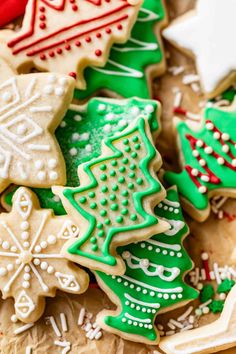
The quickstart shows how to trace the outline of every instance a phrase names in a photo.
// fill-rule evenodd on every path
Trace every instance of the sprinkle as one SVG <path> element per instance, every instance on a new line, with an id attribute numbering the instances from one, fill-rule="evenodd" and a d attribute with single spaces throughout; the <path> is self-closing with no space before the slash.
<path id="1" fill-rule="evenodd" d="M 214 271 L 210 271 L 210 276 L 211 280 L 215 280 L 215 275 Z"/>
<path id="2" fill-rule="evenodd" d="M 34 323 L 29 323 L 27 324 L 26 324 L 20 327 L 15 330 L 14 329 L 14 334 L 18 335 L 19 334 L 20 334 L 29 329 L 33 327 L 34 325 Z"/>
<path id="3" fill-rule="evenodd" d="M 171 320 L 168 322 L 170 322 L 176 327 L 181 328 L 179 329 L 183 328 L 183 324 L 180 323 L 180 322 L 173 319 L 169 319 Z"/>
<path id="4" fill-rule="evenodd" d="M 32 347 L 31 346 L 27 346 L 26 349 L 25 354 L 32 354 Z"/>
<path id="5" fill-rule="evenodd" d="M 200 86 L 196 83 L 192 83 L 191 86 L 192 90 L 196 93 L 199 93 L 200 91 Z"/>
<path id="6" fill-rule="evenodd" d="M 188 324 L 185 328 L 184 326 L 180 331 L 181 332 L 187 331 L 193 328 L 193 326 L 191 323 L 189 326 Z"/>
<path id="7" fill-rule="evenodd" d="M 89 321 L 85 326 L 84 329 L 86 332 L 90 331 L 91 327 L 92 329 L 92 325 Z"/>
<path id="8" fill-rule="evenodd" d="M 177 318 L 177 321 L 182 321 L 184 320 L 189 316 L 193 309 L 193 306 L 190 306 L 182 315 Z"/>
<path id="9" fill-rule="evenodd" d="M 201 280 L 205 281 L 206 279 L 206 272 L 204 268 L 202 268 L 201 271 Z"/>
<path id="10" fill-rule="evenodd" d="M 67 354 L 70 350 L 71 348 L 69 347 L 71 346 L 67 347 L 63 349 L 61 354 Z"/>
<path id="11" fill-rule="evenodd" d="M 171 330 L 175 330 L 176 328 L 177 327 L 170 322 L 168 322 L 167 325 Z"/>
<path id="12" fill-rule="evenodd" d="M 212 299 L 209 299 L 209 300 L 205 302 L 199 306 L 199 309 L 202 309 L 207 306 L 212 302 Z"/>
<path id="13" fill-rule="evenodd" d="M 227 201 L 228 197 L 222 197 L 216 205 L 215 205 L 218 210 L 222 205 L 223 207 L 223 203 L 224 205 L 226 201 Z"/>
<path id="14" fill-rule="evenodd" d="M 199 281 L 199 269 L 197 266 L 195 269 L 195 279 L 193 284 L 194 284 L 195 287 L 198 283 Z"/>
<path id="15" fill-rule="evenodd" d="M 159 324 L 157 326 L 158 330 L 163 331 L 164 327 L 163 325 Z"/>
<path id="16" fill-rule="evenodd" d="M 181 91 L 177 91 L 175 97 L 173 106 L 176 108 L 176 107 L 180 107 L 181 105 L 181 103 L 183 95 Z"/>
<path id="17" fill-rule="evenodd" d="M 93 340 L 96 336 L 101 330 L 102 329 L 98 326 L 93 330 L 92 331 L 92 332 L 89 337 L 90 340 Z"/>
<path id="18" fill-rule="evenodd" d="M 63 332 L 67 332 L 68 330 L 67 322 L 66 317 L 64 313 L 60 313 L 60 316 L 61 324 Z"/>
<path id="19" fill-rule="evenodd" d="M 102 336 L 102 332 L 98 332 L 95 337 L 95 340 L 99 340 Z"/>
<path id="20" fill-rule="evenodd" d="M 56 335 L 59 337 L 63 336 L 62 335 L 59 329 L 53 316 L 50 316 L 49 319 L 50 322 Z"/>
<path id="21" fill-rule="evenodd" d="M 56 346 L 59 346 L 64 348 L 69 346 L 72 344 L 70 342 L 64 341 L 55 340 L 54 343 Z"/>
<path id="22" fill-rule="evenodd" d="M 199 82 L 199 76 L 194 74 L 189 74 L 184 76 L 182 81 L 184 85 L 189 85 L 196 82 Z"/>
<path id="23" fill-rule="evenodd" d="M 11 321 L 14 323 L 18 322 L 18 319 L 16 315 L 14 313 L 11 317 Z"/>
<path id="24" fill-rule="evenodd" d="M 192 112 L 187 112 L 186 115 L 187 118 L 191 120 L 198 121 L 200 120 L 200 116 L 198 114 L 190 113 Z"/>
<path id="25" fill-rule="evenodd" d="M 207 280 L 211 280 L 210 274 L 209 263 L 209 256 L 207 252 L 202 252 L 201 256 L 203 267 L 205 271 L 205 276 Z"/>
<path id="26" fill-rule="evenodd" d="M 218 268 L 218 264 L 215 262 L 213 265 L 213 266 L 215 277 L 217 284 L 220 284 L 221 282 L 221 278 L 220 277 Z"/>
<path id="27" fill-rule="evenodd" d="M 172 331 L 168 331 L 164 334 L 167 336 L 169 336 L 175 334 L 175 331 L 171 330 Z"/>
<path id="28" fill-rule="evenodd" d="M 184 72 L 184 70 L 185 70 L 183 66 L 171 66 L 173 67 L 169 67 L 168 70 L 173 76 L 176 76 Z"/>
<path id="29" fill-rule="evenodd" d="M 191 325 L 192 324 L 195 322 L 195 318 L 192 314 L 191 317 L 190 315 L 188 321 Z"/>
<path id="30" fill-rule="evenodd" d="M 85 308 L 82 308 L 80 311 L 80 312 L 78 320 L 78 325 L 80 326 L 84 323 L 85 313 L 86 312 Z"/>

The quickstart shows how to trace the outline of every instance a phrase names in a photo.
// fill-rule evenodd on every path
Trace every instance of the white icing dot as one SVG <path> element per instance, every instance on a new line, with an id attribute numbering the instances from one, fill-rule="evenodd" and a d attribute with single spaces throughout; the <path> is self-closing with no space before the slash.
<path id="1" fill-rule="evenodd" d="M 50 171 L 49 176 L 50 180 L 54 180 L 53 181 L 58 179 L 58 173 L 55 171 Z"/>
<path id="2" fill-rule="evenodd" d="M 207 182 L 209 182 L 210 178 L 206 175 L 203 175 L 200 177 L 202 181 Z"/>
<path id="3" fill-rule="evenodd" d="M 142 308 L 142 312 L 146 313 L 145 312 L 147 311 L 146 308 Z"/>
<path id="4" fill-rule="evenodd" d="M 145 248 L 145 243 L 141 243 L 140 247 L 141 245 L 141 248 Z"/>
<path id="5" fill-rule="evenodd" d="M 138 324 L 135 320 L 133 323 L 134 326 L 137 326 Z"/>
<path id="6" fill-rule="evenodd" d="M 23 221 L 20 226 L 21 230 L 25 230 L 24 231 L 29 229 L 29 225 L 28 221 Z"/>
<path id="7" fill-rule="evenodd" d="M 156 248 L 156 253 L 159 253 L 160 252 L 160 248 Z"/>
<path id="8" fill-rule="evenodd" d="M 29 248 L 30 247 L 30 243 L 26 241 L 24 243 L 23 241 L 23 245 L 25 248 Z"/>
<path id="9" fill-rule="evenodd" d="M 139 293 L 141 291 L 141 287 L 138 286 L 136 289 Z"/>
<path id="10" fill-rule="evenodd" d="M 59 84 L 63 86 L 65 86 L 67 83 L 67 78 L 66 77 L 63 77 L 59 78 Z"/>
<path id="11" fill-rule="evenodd" d="M 159 203 L 158 206 L 158 208 L 162 208 L 163 204 L 161 203 Z"/>
<path id="12" fill-rule="evenodd" d="M 80 134 L 78 133 L 73 133 L 72 136 L 72 140 L 74 141 L 78 141 L 80 137 Z"/>
<path id="13" fill-rule="evenodd" d="M 176 299 L 176 295 L 175 294 L 171 294 L 171 299 L 175 300 Z"/>
<path id="14" fill-rule="evenodd" d="M 115 118 L 115 114 L 113 113 L 108 113 L 107 115 L 106 113 L 105 119 L 108 121 L 114 120 Z"/>
<path id="15" fill-rule="evenodd" d="M 77 155 L 77 149 L 75 148 L 71 148 L 69 151 L 70 155 L 73 156 Z"/>
<path id="16" fill-rule="evenodd" d="M 130 113 L 135 116 L 139 115 L 140 111 L 139 107 L 135 106 L 131 108 Z"/>
<path id="17" fill-rule="evenodd" d="M 192 153 L 192 154 L 194 157 L 198 157 L 199 156 L 199 152 L 197 150 L 193 150 Z"/>
<path id="18" fill-rule="evenodd" d="M 121 278 L 117 278 L 117 282 L 120 283 L 122 282 L 122 279 Z"/>
<path id="19" fill-rule="evenodd" d="M 0 276 L 5 276 L 7 273 L 7 269 L 3 267 L 1 267 L 0 270 Z"/>
<path id="20" fill-rule="evenodd" d="M 86 152 L 92 152 L 92 145 L 91 144 L 87 144 L 85 148 Z"/>
<path id="21" fill-rule="evenodd" d="M 56 271 L 55 270 L 53 266 L 49 266 L 47 269 L 48 274 L 52 274 Z"/>
<path id="22" fill-rule="evenodd" d="M 106 110 L 106 105 L 101 103 L 101 104 L 98 105 L 98 111 L 101 111 L 99 112 L 104 111 Z"/>
<path id="23" fill-rule="evenodd" d="M 148 249 L 150 252 L 153 248 L 154 247 L 150 245 L 149 247 L 148 245 Z"/>
<path id="24" fill-rule="evenodd" d="M 13 246 L 10 248 L 11 252 L 17 252 L 17 247 L 15 246 Z"/>
<path id="25" fill-rule="evenodd" d="M 206 124 L 206 129 L 209 130 L 213 130 L 214 128 L 214 127 L 213 123 L 209 122 Z"/>
<path id="26" fill-rule="evenodd" d="M 236 159 L 233 159 L 232 162 L 232 166 L 236 167 Z"/>
<path id="27" fill-rule="evenodd" d="M 182 257 L 182 253 L 180 251 L 178 254 L 177 252 L 177 257 L 180 258 Z"/>
<path id="28" fill-rule="evenodd" d="M 168 294 L 164 294 L 163 297 L 165 300 L 169 299 L 169 295 Z"/>
<path id="29" fill-rule="evenodd" d="M 124 286 L 128 287 L 126 286 L 128 286 L 128 282 L 126 282 L 128 281 L 124 282 Z"/>
<path id="30" fill-rule="evenodd" d="M 201 140 L 197 140 L 196 144 L 198 147 L 202 147 L 203 145 L 203 141 Z"/>
<path id="31" fill-rule="evenodd" d="M 147 294 L 149 292 L 145 289 L 144 288 L 142 292 L 144 293 L 142 294 Z"/>
<path id="32" fill-rule="evenodd" d="M 151 105 L 147 105 L 145 108 L 145 112 L 149 114 L 154 112 L 154 107 Z"/>
<path id="33" fill-rule="evenodd" d="M 34 265 L 36 265 L 37 266 L 41 264 L 39 263 L 41 263 L 39 259 L 35 258 L 33 261 Z"/>
<path id="34" fill-rule="evenodd" d="M 222 151 L 226 153 L 230 152 L 228 151 L 230 150 L 228 145 L 226 144 L 222 146 Z"/>
<path id="35" fill-rule="evenodd" d="M 201 166 L 205 166 L 206 165 L 206 161 L 204 159 L 200 159 L 199 162 L 199 163 Z"/>
<path id="36" fill-rule="evenodd" d="M 151 291 L 150 294 L 150 296 L 154 297 L 155 296 L 155 292 L 153 291 Z"/>
<path id="37" fill-rule="evenodd" d="M 122 318 L 122 322 L 125 323 L 127 321 L 126 318 Z"/>
<path id="38" fill-rule="evenodd" d="M 163 250 L 162 253 L 163 255 L 167 255 L 168 254 L 167 250 Z"/>
<path id="39" fill-rule="evenodd" d="M 44 171 L 39 171 L 37 175 L 38 180 L 43 181 L 46 179 L 46 172 Z"/>
<path id="40" fill-rule="evenodd" d="M 12 100 L 12 96 L 11 92 L 7 91 L 3 93 L 2 96 L 1 95 L 3 101 L 6 102 L 10 102 Z"/>
<path id="41" fill-rule="evenodd" d="M 169 211 L 172 212 L 173 212 L 174 208 L 173 207 L 169 207 Z"/>
<path id="42" fill-rule="evenodd" d="M 149 260 L 147 259 L 143 259 L 140 261 L 140 265 L 146 268 L 150 267 L 149 266 Z"/>
<path id="43" fill-rule="evenodd" d="M 38 244 L 35 248 L 35 252 L 38 253 L 42 252 L 41 251 L 41 248 Z"/>
<path id="44" fill-rule="evenodd" d="M 228 141 L 230 138 L 229 134 L 225 133 L 222 134 L 222 138 L 224 141 Z"/>
<path id="45" fill-rule="evenodd" d="M 10 247 L 10 245 L 8 241 L 4 241 L 2 244 L 2 248 L 5 250 L 8 250 Z"/>
<path id="46" fill-rule="evenodd" d="M 53 235 L 49 235 L 47 239 L 47 242 L 52 245 L 53 244 L 55 244 L 57 240 L 55 236 Z"/>
<path id="47" fill-rule="evenodd" d="M 62 128 L 66 127 L 66 122 L 64 121 L 62 121 L 60 125 L 61 129 Z"/>
<path id="48" fill-rule="evenodd" d="M 118 126 L 123 127 L 127 126 L 127 122 L 123 119 L 122 119 L 118 122 Z"/>
<path id="49" fill-rule="evenodd" d="M 18 124 L 17 130 L 17 134 L 22 136 L 26 133 L 27 129 L 27 128 L 24 124 L 20 124 L 19 126 Z"/>
<path id="50" fill-rule="evenodd" d="M 18 320 L 17 316 L 14 314 L 11 316 L 11 322 L 16 323 Z"/>
<path id="51" fill-rule="evenodd" d="M 203 252 L 201 255 L 201 259 L 204 260 L 208 260 L 209 258 L 209 256 L 207 252 Z"/>
<path id="52" fill-rule="evenodd" d="M 25 273 L 23 276 L 24 280 L 27 281 L 31 279 L 31 275 L 29 273 Z"/>
<path id="53" fill-rule="evenodd" d="M 56 81 L 56 75 L 51 74 L 50 76 L 49 74 L 47 81 L 50 83 L 55 83 Z"/>
<path id="54" fill-rule="evenodd" d="M 48 245 L 46 241 L 42 241 L 40 244 L 40 245 L 42 249 L 46 249 Z"/>
<path id="55" fill-rule="evenodd" d="M 15 261 L 15 262 L 17 265 L 21 264 L 21 261 L 18 257 Z"/>
<path id="56" fill-rule="evenodd" d="M 217 157 L 217 162 L 219 165 L 223 165 L 225 162 L 224 158 L 220 157 L 218 159 Z"/>
<path id="57" fill-rule="evenodd" d="M 208 146 L 206 148 L 205 146 L 204 152 L 207 154 L 212 154 L 213 150 L 212 147 Z"/>
<path id="58" fill-rule="evenodd" d="M 196 169 L 192 169 L 191 171 L 191 175 L 194 176 L 198 176 L 198 170 Z"/>
<path id="59" fill-rule="evenodd" d="M 48 263 L 46 262 L 42 262 L 40 266 L 41 269 L 43 270 L 47 270 L 48 266 Z"/>
<path id="60" fill-rule="evenodd" d="M 154 314 L 156 313 L 156 310 L 154 309 L 153 308 L 151 312 Z"/>
<path id="61" fill-rule="evenodd" d="M 200 186 L 198 189 L 201 194 L 205 194 L 207 192 L 207 188 L 204 186 Z"/>
<path id="62" fill-rule="evenodd" d="M 64 95 L 65 91 L 63 87 L 56 87 L 55 90 L 55 95 L 60 97 Z"/>
<path id="63" fill-rule="evenodd" d="M 52 94 L 54 90 L 53 86 L 51 85 L 47 85 L 43 88 L 43 92 L 48 95 Z"/>
<path id="64" fill-rule="evenodd" d="M 74 116 L 73 119 L 78 122 L 82 120 L 82 117 L 81 116 L 77 114 L 77 115 Z"/>
<path id="65" fill-rule="evenodd" d="M 30 266 L 26 265 L 24 269 L 25 272 L 29 273 L 30 271 Z"/>
<path id="66" fill-rule="evenodd" d="M 22 240 L 27 240 L 29 237 L 29 232 L 25 231 L 21 233 L 21 236 Z"/>
<path id="67" fill-rule="evenodd" d="M 122 258 L 125 259 L 131 258 L 130 257 L 130 252 L 128 251 L 124 251 L 122 254 Z"/>
<path id="68" fill-rule="evenodd" d="M 174 212 L 175 214 L 179 214 L 179 209 L 175 209 Z"/>
<path id="69" fill-rule="evenodd" d="M 9 272 L 13 270 L 14 269 L 14 265 L 10 263 L 10 264 L 7 265 L 7 269 Z"/>
<path id="70" fill-rule="evenodd" d="M 130 284 L 130 288 L 133 289 L 134 289 L 135 285 L 134 287 L 134 284 Z"/>
<path id="71" fill-rule="evenodd" d="M 143 327 L 143 323 L 139 323 L 139 327 Z"/>
<path id="72" fill-rule="evenodd" d="M 44 165 L 42 160 L 36 160 L 34 164 L 36 169 L 41 170 L 42 169 Z"/>
<path id="73" fill-rule="evenodd" d="M 168 206 L 165 205 L 164 208 L 164 210 L 168 210 Z"/>
<path id="74" fill-rule="evenodd" d="M 30 283 L 27 281 L 25 281 L 22 283 L 22 287 L 27 289 L 28 288 L 30 287 Z"/>
<path id="75" fill-rule="evenodd" d="M 55 168 L 57 166 L 58 162 L 56 159 L 49 159 L 48 163 L 48 167 L 51 168 Z"/>
<path id="76" fill-rule="evenodd" d="M 128 320 L 128 324 L 130 324 L 131 326 L 132 322 L 131 320 L 130 320 Z"/>
<path id="77" fill-rule="evenodd" d="M 131 308 L 135 308 L 135 304 L 131 304 L 130 306 Z"/>
<path id="78" fill-rule="evenodd" d="M 163 296 L 160 292 L 158 295 L 158 298 L 162 298 Z"/>
<path id="79" fill-rule="evenodd" d="M 220 133 L 219 132 L 215 132 L 213 135 L 213 138 L 216 140 L 220 139 Z"/>
<path id="80" fill-rule="evenodd" d="M 111 132 L 112 130 L 112 126 L 110 124 L 106 124 L 103 129 L 103 131 L 107 134 Z"/>
<path id="81" fill-rule="evenodd" d="M 178 294 L 178 298 L 182 298 L 184 296 L 182 294 Z"/>
<path id="82" fill-rule="evenodd" d="M 174 257 L 173 256 L 176 254 L 172 251 L 170 251 L 170 256 Z"/>

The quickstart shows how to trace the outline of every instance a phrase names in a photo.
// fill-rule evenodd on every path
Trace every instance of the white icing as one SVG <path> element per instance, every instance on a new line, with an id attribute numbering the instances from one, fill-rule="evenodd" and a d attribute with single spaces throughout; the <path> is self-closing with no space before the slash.
<path id="1" fill-rule="evenodd" d="M 211 92 L 215 90 L 221 81 L 225 79 L 228 75 L 236 69 L 236 46 L 231 44 L 234 43 L 234 36 L 236 28 L 235 18 L 236 8 L 236 4 L 235 0 L 198 0 L 196 11 L 192 16 L 187 17 L 183 20 L 172 25 L 163 31 L 164 37 L 171 41 L 177 43 L 177 45 L 193 52 L 196 57 L 196 60 L 199 74 L 200 74 L 203 87 L 206 92 Z"/>
<path id="2" fill-rule="evenodd" d="M 138 304 L 142 306 L 150 307 L 158 309 L 159 307 L 160 309 L 160 304 L 158 303 L 150 303 L 139 300 L 134 298 L 127 293 L 124 293 L 125 298 L 126 298 L 130 301 L 134 303 Z"/>

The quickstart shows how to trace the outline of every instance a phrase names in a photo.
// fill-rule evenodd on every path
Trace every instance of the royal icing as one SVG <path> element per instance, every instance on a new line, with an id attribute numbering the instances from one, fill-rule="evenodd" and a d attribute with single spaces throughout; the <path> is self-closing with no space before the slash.
<path id="1" fill-rule="evenodd" d="M 163 55 L 161 46 L 158 41 L 155 34 L 155 25 L 159 25 L 165 18 L 165 11 L 163 5 L 162 0 L 145 0 L 139 13 L 138 18 L 132 31 L 130 39 L 123 45 L 115 45 L 112 49 L 107 64 L 104 68 L 94 67 L 85 69 L 85 78 L 88 88 L 84 91 L 75 91 L 76 97 L 81 99 L 91 95 L 95 92 L 104 89 L 111 91 L 120 96 L 127 97 L 135 96 L 143 98 L 147 98 L 151 97 L 149 79 L 145 72 L 148 67 L 152 65 L 158 66 L 163 60 Z"/>
<path id="2" fill-rule="evenodd" d="M 0 287 L 4 298 L 13 297 L 16 314 L 19 319 L 24 322 L 35 322 L 41 315 L 45 306 L 44 297 L 51 296 L 55 296 L 55 289 L 60 289 L 67 292 L 74 293 L 80 293 L 85 291 L 88 285 L 88 278 L 85 272 L 63 258 L 60 253 L 62 247 L 66 240 L 77 237 L 79 232 L 78 228 L 67 216 L 55 217 L 49 209 L 39 209 L 38 201 L 35 195 L 28 189 L 21 186 L 14 195 L 12 211 L 8 214 L 4 213 L 0 214 L 0 232 L 1 236 L 0 241 Z"/>
<path id="3" fill-rule="evenodd" d="M 55 129 L 59 124 L 72 98 L 74 85 L 73 81 L 71 78 L 57 74 L 32 74 L 26 75 L 15 76 L 0 84 L 0 192 L 4 190 L 10 183 L 21 185 L 40 187 L 50 187 L 51 185 L 65 183 L 66 179 L 65 165 L 63 157 L 53 134 Z"/>
<path id="4" fill-rule="evenodd" d="M 156 207 L 155 212 L 157 216 L 165 220 L 170 221 L 172 234 L 163 233 L 155 235 L 151 239 L 119 248 L 118 251 L 122 256 L 126 264 L 126 271 L 124 276 L 111 276 L 101 272 L 96 272 L 96 276 L 101 287 L 109 294 L 108 288 L 114 293 L 117 300 L 113 300 L 117 303 L 119 309 L 113 317 L 109 311 L 101 312 L 98 316 L 98 320 L 100 325 L 112 332 L 118 333 L 122 336 L 128 339 L 135 340 L 136 335 L 138 340 L 147 343 L 157 343 L 160 339 L 154 323 L 157 313 L 169 308 L 178 306 L 197 297 L 197 292 L 192 288 L 184 283 L 183 278 L 187 271 L 191 269 L 192 264 L 182 244 L 183 240 L 188 232 L 188 228 L 184 221 L 179 202 L 178 194 L 174 188 L 167 191 L 167 198 Z M 175 203 L 175 210 L 170 204 Z M 175 229 L 178 221 L 180 226 Z M 114 299 L 112 293 L 110 299 Z M 178 209 L 178 213 L 174 212 Z"/>
<path id="5" fill-rule="evenodd" d="M 123 131 L 103 140 L 101 156 L 79 166 L 78 173 L 80 180 L 80 186 L 73 189 L 53 187 L 53 192 L 61 197 L 63 204 L 69 215 L 72 215 L 80 226 L 80 236 L 78 240 L 68 242 L 63 249 L 65 257 L 94 269 L 109 271 L 113 274 L 121 274 L 124 269 L 124 263 L 121 258 L 114 255 L 114 248 L 120 243 L 125 244 L 149 237 L 158 229 L 168 228 L 166 223 L 159 222 L 152 212 L 152 203 L 163 195 L 163 189 L 158 179 L 154 177 L 154 171 L 158 169 L 160 164 L 159 157 L 153 143 L 148 120 L 141 115 Z"/>
<path id="6" fill-rule="evenodd" d="M 66 164 L 67 176 L 67 185 L 71 187 L 77 186 L 79 182 L 77 171 L 79 164 L 89 161 L 93 158 L 97 158 L 101 153 L 101 143 L 103 139 L 123 130 L 140 115 L 147 117 L 150 123 L 153 137 L 156 138 L 159 129 L 156 117 L 159 113 L 159 107 L 157 101 L 135 99 L 123 100 L 113 100 L 109 99 L 93 98 L 88 103 L 86 107 L 81 108 L 75 105 L 71 106 L 60 125 L 56 130 L 55 134 L 63 153 Z M 55 214 L 59 215 L 66 214 L 59 197 L 53 194 L 50 189 L 41 189 L 34 189 L 40 200 L 40 205 L 44 208 L 49 208 L 54 210 Z M 4 206 L 9 207 L 11 203 L 13 192 L 7 191 L 3 198 L 3 202 Z"/>
<path id="7" fill-rule="evenodd" d="M 21 67 L 25 70 L 29 69 L 30 62 L 40 70 L 55 72 L 55 67 L 59 73 L 69 74 L 76 79 L 78 88 L 82 88 L 85 84 L 83 78 L 83 69 L 90 64 L 101 66 L 105 65 L 110 47 L 115 42 L 123 42 L 128 38 L 130 30 L 136 18 L 141 2 L 140 0 L 111 0 L 107 1 L 103 0 L 97 2 L 89 0 L 80 1 L 76 0 L 29 0 L 28 3 L 22 28 L 19 32 L 10 34 L 4 31 L 0 34 L 6 43 L 6 48 L 2 49 L 4 57 L 9 60 L 13 67 L 17 68 Z"/>
<path id="8" fill-rule="evenodd" d="M 197 210 L 202 216 L 205 220 L 210 213 L 209 204 L 209 196 L 213 193 L 222 191 L 222 196 L 227 189 L 232 189 L 236 187 L 235 179 L 236 173 L 236 157 L 235 153 L 236 135 L 235 129 L 236 115 L 236 110 L 224 110 L 212 107 L 208 107 L 205 111 L 202 126 L 198 131 L 192 131 L 185 122 L 179 122 L 177 125 L 177 130 L 181 143 L 181 148 L 183 155 L 183 171 L 180 173 L 166 172 L 164 178 L 170 185 L 176 184 L 182 197 Z M 194 217 L 195 213 L 186 207 L 186 211 L 191 213 Z"/>
<path id="9" fill-rule="evenodd" d="M 0 5 L 0 25 L 1 27 L 7 24 L 15 19 L 19 16 L 23 15 L 25 10 L 26 5 L 28 0 L 1 0 Z"/>
<path id="10" fill-rule="evenodd" d="M 207 93 L 213 93 L 223 81 L 227 80 L 227 77 L 231 75 L 236 69 L 236 47 L 232 45 L 233 37 L 233 33 L 235 33 L 235 24 L 234 15 L 236 11 L 236 4 L 234 0 L 229 0 L 226 2 L 223 0 L 198 0 L 196 10 L 181 18 L 175 23 L 163 31 L 164 37 L 178 45 L 178 46 L 191 51 L 196 58 L 196 62 L 199 74 L 200 74 L 203 88 Z M 230 85 L 230 80 L 228 80 L 228 88 Z"/>

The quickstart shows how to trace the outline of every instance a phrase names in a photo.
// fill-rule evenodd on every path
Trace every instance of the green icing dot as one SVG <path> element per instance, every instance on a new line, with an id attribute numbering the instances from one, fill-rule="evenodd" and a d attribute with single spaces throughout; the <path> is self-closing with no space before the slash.
<path id="1" fill-rule="evenodd" d="M 104 205 L 103 206 L 107 204 L 107 199 L 103 198 L 104 199 L 101 199 L 100 203 L 102 204 L 100 205 Z"/>
<path id="2" fill-rule="evenodd" d="M 127 200 L 123 200 L 122 203 L 123 206 L 127 206 L 129 203 L 129 201 Z"/>
<path id="3" fill-rule="evenodd" d="M 103 231 L 99 231 L 98 234 L 99 237 L 103 237 L 105 234 L 105 232 Z"/>
<path id="4" fill-rule="evenodd" d="M 136 152 L 132 152 L 131 155 L 132 158 L 136 158 L 137 157 L 137 153 Z"/>
<path id="5" fill-rule="evenodd" d="M 107 215 L 107 211 L 103 209 L 103 210 L 100 211 L 100 215 L 103 217 Z"/>
<path id="6" fill-rule="evenodd" d="M 116 172 L 117 171 L 113 170 L 111 171 L 110 172 L 110 176 L 112 177 L 116 176 Z"/>
<path id="7" fill-rule="evenodd" d="M 137 184 L 140 185 L 143 183 L 143 179 L 142 178 L 138 178 L 136 181 Z"/>
<path id="8" fill-rule="evenodd" d="M 105 164 L 103 164 L 100 166 L 100 170 L 104 171 L 105 169 L 106 171 L 106 167 L 107 168 Z"/>
<path id="9" fill-rule="evenodd" d="M 136 136 L 132 138 L 133 143 L 134 142 L 138 142 L 139 140 L 138 136 Z"/>
<path id="10" fill-rule="evenodd" d="M 139 144 L 135 144 L 135 149 L 138 150 L 140 149 L 141 145 Z"/>
<path id="11" fill-rule="evenodd" d="M 111 223 L 110 219 L 105 219 L 105 221 L 104 221 L 106 225 L 109 225 Z"/>
<path id="12" fill-rule="evenodd" d="M 213 299 L 215 293 L 214 290 L 213 286 L 210 284 L 206 285 L 205 285 L 201 291 L 200 296 L 200 300 L 203 304 L 204 303 L 210 300 L 211 299 Z"/>
<path id="13" fill-rule="evenodd" d="M 88 194 L 90 198 L 94 198 L 95 197 L 95 193 L 93 192 L 89 192 L 89 194 Z"/>
<path id="14" fill-rule="evenodd" d="M 132 214 L 130 217 L 131 220 L 133 221 L 137 220 L 137 215 L 136 214 Z"/>
<path id="15" fill-rule="evenodd" d="M 115 199 L 116 201 L 116 195 L 115 194 L 111 194 L 110 196 L 110 200 L 114 201 Z"/>
<path id="16" fill-rule="evenodd" d="M 134 178 L 135 176 L 135 172 L 131 172 L 129 175 L 130 178 Z"/>
<path id="17" fill-rule="evenodd" d="M 210 310 L 214 313 L 217 313 L 222 312 L 224 305 L 224 301 L 220 300 L 213 300 L 209 305 Z"/>
<path id="18" fill-rule="evenodd" d="M 122 209 L 121 211 L 122 215 L 127 215 L 128 213 L 128 209 Z"/>
<path id="19" fill-rule="evenodd" d="M 123 158 L 122 161 L 123 164 L 127 164 L 129 162 L 128 158 Z"/>
<path id="20" fill-rule="evenodd" d="M 112 204 L 110 208 L 112 208 L 110 209 L 114 211 L 118 210 L 118 204 L 114 203 L 115 204 Z"/>
<path id="21" fill-rule="evenodd" d="M 123 142 L 124 146 L 125 145 L 129 144 L 129 140 L 128 139 L 124 139 Z"/>
<path id="22" fill-rule="evenodd" d="M 103 194 L 104 193 L 108 191 L 108 187 L 107 186 L 103 186 L 102 189 Z"/>
<path id="23" fill-rule="evenodd" d="M 129 183 L 128 186 L 129 189 L 133 189 L 134 188 L 134 184 L 133 183 Z"/>
<path id="24" fill-rule="evenodd" d="M 226 279 L 225 280 L 224 279 L 220 285 L 219 285 L 217 289 L 217 293 L 228 293 L 235 284 L 235 281 L 234 280 Z"/>
<path id="25" fill-rule="evenodd" d="M 112 160 L 111 163 L 111 165 L 114 166 L 112 167 L 117 166 L 117 161 L 116 160 Z"/>
<path id="26" fill-rule="evenodd" d="M 122 165 L 119 169 L 119 173 L 120 171 L 122 173 L 126 171 L 126 168 L 123 166 Z"/>
<path id="27" fill-rule="evenodd" d="M 135 164 L 131 164 L 130 167 L 131 170 L 135 170 L 136 169 L 136 165 Z"/>
<path id="28" fill-rule="evenodd" d="M 103 173 L 100 177 L 101 182 L 102 181 L 106 181 L 107 180 L 107 176 L 104 174 Z"/>
<path id="29" fill-rule="evenodd" d="M 86 197 L 82 197 L 79 199 L 80 203 L 84 204 L 87 200 Z"/>
<path id="30" fill-rule="evenodd" d="M 122 216 L 118 216 L 116 219 L 116 220 L 118 223 L 122 223 L 123 221 L 123 217 Z"/>
<path id="31" fill-rule="evenodd" d="M 98 250 L 98 246 L 97 245 L 93 245 L 92 247 L 92 251 L 96 252 Z"/>
<path id="32" fill-rule="evenodd" d="M 124 183 L 125 181 L 125 179 L 122 175 L 120 178 L 119 176 L 118 182 L 120 183 Z"/>
<path id="33" fill-rule="evenodd" d="M 91 203 L 90 206 L 91 209 L 96 209 L 97 205 L 95 202 L 93 203 Z"/>
<path id="34" fill-rule="evenodd" d="M 97 226 L 98 229 L 102 229 L 103 228 L 103 224 L 102 223 L 98 223 Z"/>
<path id="35" fill-rule="evenodd" d="M 119 188 L 120 187 L 116 184 L 115 183 L 112 187 L 113 192 L 114 191 L 117 191 Z"/>
<path id="36" fill-rule="evenodd" d="M 90 240 L 91 243 L 94 244 L 98 241 L 97 240 L 96 237 L 91 237 Z"/>
<path id="37" fill-rule="evenodd" d="M 125 149 L 125 152 L 129 153 L 131 150 L 131 149 L 128 145 Z"/>
<path id="38" fill-rule="evenodd" d="M 123 190 L 121 194 L 123 194 L 121 195 L 125 197 L 129 195 L 129 192 L 127 190 L 124 190 L 124 192 Z"/>

